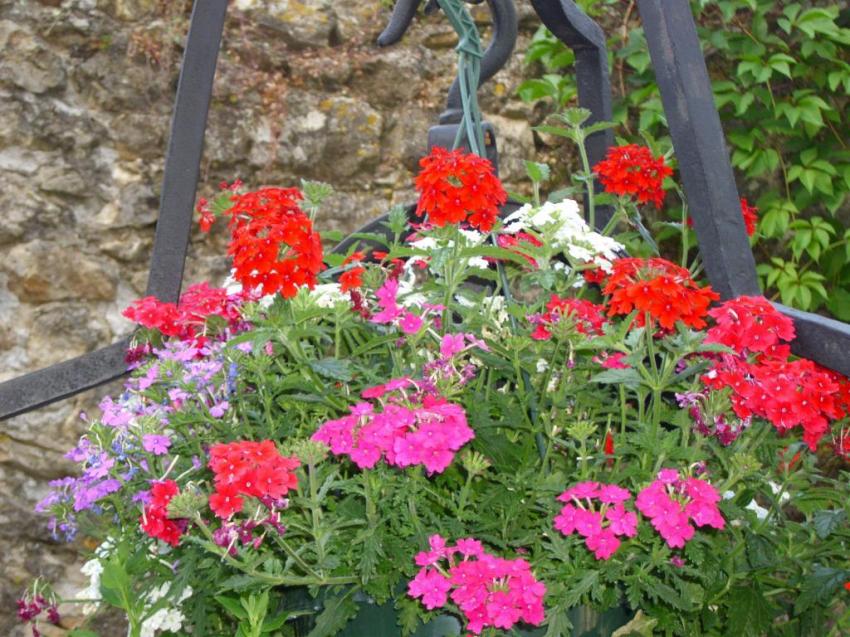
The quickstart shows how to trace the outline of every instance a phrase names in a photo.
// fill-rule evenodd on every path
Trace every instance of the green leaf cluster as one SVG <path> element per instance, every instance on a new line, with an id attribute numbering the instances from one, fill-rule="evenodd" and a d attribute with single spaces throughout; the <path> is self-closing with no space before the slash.
<path id="1" fill-rule="evenodd" d="M 760 279 L 767 294 L 785 304 L 809 311 L 825 311 L 842 320 L 850 321 L 850 238 L 845 227 L 850 217 L 850 51 L 850 11 L 843 3 L 793 0 L 692 0 L 692 5 L 741 193 L 759 208 L 758 234 L 754 242 Z M 580 4 L 610 34 L 609 45 L 615 117 L 624 141 L 644 143 L 647 138 L 669 148 L 666 120 L 637 10 L 623 12 L 623 3 L 606 0 L 588 0 Z M 556 111 L 576 98 L 573 53 L 542 27 L 528 48 L 525 60 L 536 69 L 535 76 L 519 86 L 519 95 L 526 101 L 548 100 Z"/>

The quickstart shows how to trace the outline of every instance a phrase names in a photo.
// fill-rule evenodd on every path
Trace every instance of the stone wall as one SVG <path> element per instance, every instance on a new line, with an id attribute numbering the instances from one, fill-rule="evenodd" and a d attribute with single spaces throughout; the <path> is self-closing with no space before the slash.
<path id="1" fill-rule="evenodd" d="M 109 344 L 132 328 L 119 314 L 130 301 L 144 293 L 173 97 L 191 3 L 187 0 L 0 0 L 0 251 L 0 382 Z M 413 201 L 412 180 L 425 144 L 427 128 L 435 122 L 454 74 L 454 36 L 441 14 L 418 20 L 400 46 L 380 51 L 373 42 L 390 13 L 387 0 L 233 0 L 229 11 L 209 121 L 199 195 L 212 194 L 220 181 L 241 178 L 250 188 L 265 184 L 294 185 L 302 177 L 327 181 L 338 191 L 319 218 L 319 227 L 350 231 L 387 210 L 392 204 Z M 93 411 L 100 397 L 118 386 L 100 389 L 0 424 L 0 535 L 4 548 L 0 564 L 0 635 L 19 634 L 13 618 L 15 597 L 33 576 L 44 575 L 69 595 L 84 584 L 72 549 L 53 543 L 31 507 L 46 492 L 46 483 L 73 468 L 61 457 L 82 431 L 81 410 Z M 503 175 L 510 189 L 521 189 L 522 159 L 534 157 L 529 108 L 513 97 L 523 72 L 521 52 L 538 23 L 526 0 L 520 0 L 520 54 L 482 90 L 482 107 L 499 132 Z M 210 236 L 193 235 L 185 281 L 220 281 L 227 272 L 221 228 Z M 486 20 L 486 7 L 478 7 L 475 14 Z"/>

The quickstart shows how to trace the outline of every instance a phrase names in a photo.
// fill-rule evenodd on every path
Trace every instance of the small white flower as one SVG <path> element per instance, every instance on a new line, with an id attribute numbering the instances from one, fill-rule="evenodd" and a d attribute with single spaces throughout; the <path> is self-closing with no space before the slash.
<path id="1" fill-rule="evenodd" d="M 549 363 L 544 359 L 542 358 L 537 361 L 536 365 L 536 369 L 537 373 L 544 373 L 549 367 Z"/>
<path id="2" fill-rule="evenodd" d="M 427 302 L 427 298 L 419 292 L 415 292 L 416 287 L 415 274 L 412 270 L 404 277 L 399 279 L 399 284 L 397 294 L 397 299 L 400 305 L 407 307 L 420 307 Z"/>
<path id="3" fill-rule="evenodd" d="M 745 508 L 754 512 L 758 520 L 764 520 L 767 516 L 768 510 L 758 504 L 755 500 L 751 500 L 749 504 Z M 726 490 L 722 496 L 724 500 L 726 500 L 734 498 L 736 494 L 730 490 Z"/>
<path id="4" fill-rule="evenodd" d="M 229 275 L 225 279 L 222 285 L 225 289 L 228 295 L 235 295 L 241 293 L 243 289 L 242 285 L 235 278 L 235 274 L 236 270 L 232 269 Z"/>
<path id="5" fill-rule="evenodd" d="M 595 263 L 607 272 L 612 268 L 610 263 L 624 247 L 613 239 L 593 231 L 581 217 L 578 203 L 572 200 L 564 200 L 557 203 L 547 202 L 536 208 L 528 204 L 506 217 L 504 232 L 513 233 L 528 229 L 532 229 L 542 236 L 543 240 L 554 249 L 565 252 L 572 260 L 583 263 Z"/>
<path id="6" fill-rule="evenodd" d="M 481 306 L 482 311 L 491 321 L 495 322 L 500 329 L 509 321 L 509 315 L 506 309 L 506 301 L 504 296 L 499 295 L 497 296 L 488 296 L 482 299 Z"/>
<path id="7" fill-rule="evenodd" d="M 437 242 L 435 238 L 431 237 L 425 237 L 409 243 L 410 246 L 416 249 L 425 251 L 429 251 L 433 250 L 437 248 Z"/>
<path id="8" fill-rule="evenodd" d="M 166 630 L 172 632 L 177 632 L 181 630 L 185 617 L 180 608 L 180 604 L 186 599 L 192 595 L 192 588 L 187 586 L 182 592 L 174 607 L 165 607 L 160 609 L 144 621 L 141 627 L 141 636 L 146 637 L 155 637 L 158 631 Z M 170 583 L 164 583 L 149 594 L 147 601 L 148 608 L 153 605 L 167 594 L 170 587 Z"/>
<path id="9" fill-rule="evenodd" d="M 342 292 L 339 283 L 330 283 L 326 284 L 316 285 L 310 293 L 312 298 L 320 308 L 332 309 L 339 303 L 347 303 L 347 296 Z"/>
<path id="10" fill-rule="evenodd" d="M 778 484 L 771 481 L 768 483 L 774 495 L 778 494 L 782 491 L 782 487 Z M 780 496 L 780 503 L 784 503 L 790 499 L 789 493 L 785 492 Z"/>
<path id="11" fill-rule="evenodd" d="M 750 510 L 754 512 L 758 520 L 763 520 L 767 517 L 768 513 L 768 509 L 761 507 L 754 499 L 747 505 L 746 509 Z"/>
<path id="12" fill-rule="evenodd" d="M 459 305 L 463 307 L 472 308 L 476 306 L 475 302 L 468 298 L 460 294 L 456 294 L 455 298 Z"/>

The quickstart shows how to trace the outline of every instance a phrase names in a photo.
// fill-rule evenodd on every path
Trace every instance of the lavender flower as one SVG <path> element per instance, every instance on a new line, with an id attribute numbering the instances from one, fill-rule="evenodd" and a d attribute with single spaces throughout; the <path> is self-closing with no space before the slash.
<path id="1" fill-rule="evenodd" d="M 223 400 L 210 407 L 210 413 L 213 417 L 218 418 L 222 417 L 229 407 L 229 401 Z"/>
<path id="2" fill-rule="evenodd" d="M 171 445 L 171 441 L 168 436 L 155 434 L 148 434 L 143 436 L 142 443 L 143 448 L 148 452 L 158 456 L 168 454 L 168 450 Z"/>

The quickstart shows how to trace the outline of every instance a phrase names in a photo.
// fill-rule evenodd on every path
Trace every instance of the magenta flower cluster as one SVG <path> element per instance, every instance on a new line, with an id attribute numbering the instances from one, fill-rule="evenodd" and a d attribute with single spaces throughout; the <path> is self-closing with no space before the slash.
<path id="1" fill-rule="evenodd" d="M 46 618 L 47 622 L 56 626 L 60 624 L 61 618 L 55 600 L 49 600 L 39 594 L 28 595 L 16 601 L 17 609 L 17 614 L 20 621 L 26 624 L 31 623 L 32 633 L 33 637 L 41 637 L 42 634 L 39 629 L 38 624 L 39 619 L 43 612 L 46 612 Z"/>
<path id="2" fill-rule="evenodd" d="M 724 529 L 725 523 L 717 505 L 720 500 L 720 496 L 715 488 L 704 480 L 694 477 L 682 478 L 678 471 L 671 469 L 663 469 L 658 474 L 657 479 L 639 493 L 636 499 L 636 507 L 645 516 L 650 519 L 652 525 L 671 548 L 682 548 L 694 536 L 695 530 L 694 526 L 708 526 L 718 529 Z"/>
<path id="3" fill-rule="evenodd" d="M 445 607 L 450 598 L 466 619 L 468 631 L 478 636 L 487 627 L 509 630 L 520 621 L 537 626 L 544 621 L 543 599 L 546 592 L 546 586 L 534 577 L 528 562 L 522 559 L 504 559 L 486 553 L 479 541 L 470 538 L 458 540 L 455 546 L 448 546 L 445 539 L 439 535 L 429 537 L 430 550 L 421 552 L 415 556 L 415 563 L 422 568 L 408 585 L 408 596 L 420 600 L 428 610 Z"/>
<path id="4" fill-rule="evenodd" d="M 406 310 L 397 303 L 399 283 L 397 279 L 390 278 L 375 292 L 380 310 L 371 316 L 370 321 L 379 324 L 395 324 L 404 334 L 415 334 L 421 329 L 423 322 L 421 317 Z"/>
<path id="5" fill-rule="evenodd" d="M 607 560 L 616 552 L 621 543 L 619 537 L 634 537 L 637 533 L 638 518 L 634 512 L 626 509 L 625 504 L 633 496 L 627 489 L 611 484 L 602 484 L 595 482 L 581 482 L 563 492 L 557 499 L 566 503 L 554 520 L 554 527 L 566 536 L 576 533 L 582 536 L 588 549 L 593 551 L 597 560 Z"/>
<path id="6" fill-rule="evenodd" d="M 407 378 L 400 378 L 364 391 L 361 396 L 374 402 L 361 402 L 350 408 L 350 415 L 324 423 L 311 438 L 326 444 L 335 455 L 348 455 L 359 468 L 373 468 L 381 458 L 388 464 L 402 468 L 422 464 L 430 474 L 443 472 L 451 463 L 457 451 L 475 436 L 468 424 L 464 409 L 459 405 L 448 402 L 441 396 L 422 392 L 418 384 Z"/>

